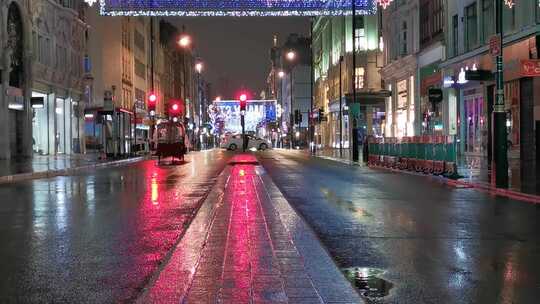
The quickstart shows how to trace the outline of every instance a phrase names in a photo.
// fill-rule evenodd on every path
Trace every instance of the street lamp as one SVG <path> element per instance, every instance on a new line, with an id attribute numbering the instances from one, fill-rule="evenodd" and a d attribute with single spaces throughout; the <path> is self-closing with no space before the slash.
<path id="1" fill-rule="evenodd" d="M 190 36 L 186 34 L 182 34 L 178 40 L 178 45 L 183 48 L 186 48 L 190 46 L 191 44 L 191 38 Z"/>
<path id="2" fill-rule="evenodd" d="M 285 74 L 285 72 L 283 71 L 279 71 L 278 74 L 279 79 L 280 78 L 284 78 Z"/>
<path id="3" fill-rule="evenodd" d="M 203 67 L 203 63 L 199 60 L 198 60 L 195 65 L 195 69 L 197 72 L 197 98 L 199 106 L 199 113 L 198 126 L 199 132 L 201 132 L 202 124 L 202 118 L 203 110 L 201 94 L 201 85 L 200 74 L 202 73 Z M 201 146 L 201 150 L 202 148 L 202 136 L 203 135 L 199 134 L 199 143 Z"/>
<path id="4" fill-rule="evenodd" d="M 195 66 L 195 68 L 199 74 L 201 73 L 203 68 L 203 64 L 201 62 L 197 62 Z"/>
<path id="5" fill-rule="evenodd" d="M 293 61 L 296 57 L 296 52 L 292 50 L 291 50 L 287 52 L 286 56 L 289 61 Z"/>
<path id="6" fill-rule="evenodd" d="M 290 136 L 290 141 L 289 145 L 292 150 L 293 146 L 293 127 L 295 123 L 292 113 L 293 113 L 293 102 L 294 104 L 293 96 L 294 92 L 293 87 L 294 82 L 293 81 L 293 71 L 291 68 L 290 77 L 290 114 L 290 128 L 289 132 Z M 294 61 L 296 57 L 296 53 L 294 50 L 290 50 L 286 53 L 286 57 L 290 62 Z"/>

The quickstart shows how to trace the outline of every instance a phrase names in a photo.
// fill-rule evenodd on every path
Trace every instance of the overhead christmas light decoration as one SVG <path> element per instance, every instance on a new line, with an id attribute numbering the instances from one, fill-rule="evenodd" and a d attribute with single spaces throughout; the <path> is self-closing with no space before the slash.
<path id="1" fill-rule="evenodd" d="M 377 0 L 377 3 L 384 9 L 385 9 L 390 5 L 393 0 Z"/>
<path id="2" fill-rule="evenodd" d="M 514 0 L 504 0 L 504 1 L 507 7 L 508 6 L 509 8 L 513 8 L 513 7 L 515 4 Z"/>
<path id="3" fill-rule="evenodd" d="M 381 0 L 315 0 L 308 1 L 304 0 L 217 0 L 213 1 L 201 0 L 100 0 L 100 12 L 102 15 L 115 16 L 234 16 L 238 17 L 247 16 L 329 16 L 348 15 L 352 14 L 352 5 L 354 1 L 356 6 L 356 14 L 361 15 L 374 14 L 376 11 L 375 1 Z M 84 0 L 87 1 L 96 1 L 94 0 Z"/>

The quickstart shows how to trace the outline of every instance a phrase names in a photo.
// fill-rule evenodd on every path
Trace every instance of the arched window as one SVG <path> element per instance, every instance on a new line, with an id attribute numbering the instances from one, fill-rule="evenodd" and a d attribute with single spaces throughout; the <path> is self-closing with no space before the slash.
<path id="1" fill-rule="evenodd" d="M 8 46 L 12 49 L 11 60 L 11 70 L 9 80 L 9 86 L 20 88 L 23 82 L 23 28 L 22 19 L 19 8 L 15 3 L 11 3 L 8 10 L 7 30 L 8 36 Z"/>

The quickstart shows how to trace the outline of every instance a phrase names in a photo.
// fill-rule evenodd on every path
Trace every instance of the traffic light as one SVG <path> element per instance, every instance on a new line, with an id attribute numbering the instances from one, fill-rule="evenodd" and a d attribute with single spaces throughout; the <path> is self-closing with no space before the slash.
<path id="1" fill-rule="evenodd" d="M 169 106 L 169 115 L 172 119 L 172 120 L 176 122 L 178 120 L 182 113 L 182 108 L 179 102 L 180 101 L 175 100 L 171 102 Z"/>
<path id="2" fill-rule="evenodd" d="M 240 111 L 246 111 L 247 101 L 247 95 L 244 93 L 239 96 L 240 106 Z"/>
<path id="3" fill-rule="evenodd" d="M 295 124 L 300 124 L 302 121 L 302 112 L 301 114 L 300 110 L 295 110 L 294 114 L 294 118 Z"/>
<path id="4" fill-rule="evenodd" d="M 319 108 L 319 112 L 318 119 L 319 123 L 323 121 L 324 121 L 324 114 L 325 116 L 324 110 L 323 108 Z"/>
<path id="5" fill-rule="evenodd" d="M 157 99 L 158 99 L 156 94 L 152 92 L 148 96 L 147 108 L 149 115 L 153 117 L 156 113 L 156 109 Z"/>

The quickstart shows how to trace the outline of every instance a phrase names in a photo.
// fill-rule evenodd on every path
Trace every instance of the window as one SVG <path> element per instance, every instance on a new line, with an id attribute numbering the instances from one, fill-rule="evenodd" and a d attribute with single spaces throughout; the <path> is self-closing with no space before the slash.
<path id="1" fill-rule="evenodd" d="M 408 53 L 407 42 L 407 22 L 404 21 L 402 24 L 401 35 L 401 55 L 405 55 Z"/>
<path id="2" fill-rule="evenodd" d="M 359 51 L 367 50 L 367 40 L 366 36 L 364 20 L 363 16 L 359 16 L 356 20 L 355 29 L 355 38 L 356 50 Z"/>
<path id="3" fill-rule="evenodd" d="M 491 36 L 495 33 L 495 20 L 494 1 L 492 0 L 482 0 L 482 27 L 483 37 L 484 41 L 488 41 Z"/>
<path id="4" fill-rule="evenodd" d="M 143 35 L 137 30 L 135 30 L 134 33 L 134 43 L 137 48 L 141 51 L 144 52 L 145 50 L 145 40 Z"/>
<path id="5" fill-rule="evenodd" d="M 365 71 L 364 67 L 356 67 L 355 71 L 356 69 L 355 77 L 356 75 L 355 84 L 356 89 L 363 89 L 364 87 L 364 83 Z"/>
<path id="6" fill-rule="evenodd" d="M 453 16 L 452 21 L 452 52 L 453 56 L 455 56 L 459 55 L 458 45 L 459 37 L 459 18 L 457 14 Z"/>
<path id="7" fill-rule="evenodd" d="M 421 0 L 420 5 L 420 40 L 422 45 L 428 44 L 437 39 L 442 38 L 443 34 L 444 22 L 444 6 L 442 0 Z"/>
<path id="8" fill-rule="evenodd" d="M 516 23 L 515 8 L 515 4 L 511 9 L 505 6 L 503 10 L 503 31 L 505 34 L 511 32 L 515 30 Z"/>
<path id="9" fill-rule="evenodd" d="M 135 59 L 135 74 L 140 77 L 140 78 L 145 79 L 146 75 L 145 76 L 146 69 L 145 64 L 144 64 L 139 60 L 136 57 Z"/>
<path id="10" fill-rule="evenodd" d="M 473 3 L 465 8 L 465 35 L 466 33 L 465 42 L 465 47 L 467 51 L 474 49 L 478 45 L 477 24 L 477 20 L 476 3 Z"/>

